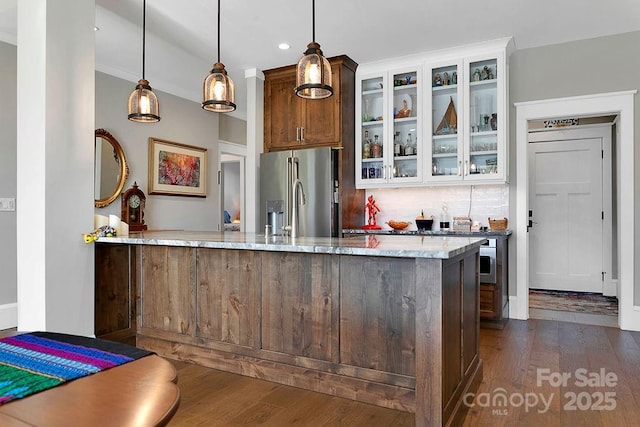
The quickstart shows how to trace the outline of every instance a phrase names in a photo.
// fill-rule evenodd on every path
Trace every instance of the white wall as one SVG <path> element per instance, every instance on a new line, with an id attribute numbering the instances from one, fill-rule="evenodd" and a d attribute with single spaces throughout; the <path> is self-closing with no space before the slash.
<path id="1" fill-rule="evenodd" d="M 161 121 L 153 124 L 132 122 L 128 120 L 126 106 L 128 97 L 136 84 L 102 73 L 96 72 L 96 128 L 104 128 L 116 138 L 123 148 L 130 171 L 129 177 L 125 185 L 125 190 L 136 182 L 146 195 L 145 221 L 150 229 L 178 229 L 200 231 L 216 230 L 219 220 L 219 210 L 217 206 L 218 190 L 216 176 L 218 133 L 218 114 L 204 111 L 198 103 L 155 90 L 159 101 Z M 148 191 L 148 137 L 154 137 L 175 142 L 206 148 L 208 157 L 207 197 L 203 198 L 157 195 L 150 195 Z M 95 213 L 103 215 L 120 215 L 121 203 L 119 198 L 106 208 L 96 208 Z"/>
<path id="2" fill-rule="evenodd" d="M 17 76 L 16 47 L 11 45 L 0 42 L 0 95 L 0 147 L 0 198 L 16 198 L 16 121 L 16 80 Z M 0 330 L 14 325 L 17 314 L 16 263 L 16 211 L 11 212 L 0 212 Z"/>

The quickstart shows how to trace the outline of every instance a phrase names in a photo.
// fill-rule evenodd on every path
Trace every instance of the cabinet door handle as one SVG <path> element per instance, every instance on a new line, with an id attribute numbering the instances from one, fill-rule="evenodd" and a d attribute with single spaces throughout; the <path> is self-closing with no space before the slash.
<path id="1" fill-rule="evenodd" d="M 301 127 L 300 129 L 301 141 L 304 141 L 304 127 Z"/>
<path id="2" fill-rule="evenodd" d="M 296 141 L 300 141 L 300 128 L 298 127 L 296 127 Z"/>
<path id="3" fill-rule="evenodd" d="M 465 176 L 469 175 L 468 174 L 468 160 L 465 160 L 464 173 Z"/>
<path id="4" fill-rule="evenodd" d="M 459 161 L 458 164 L 458 176 L 462 176 L 462 161 Z"/>

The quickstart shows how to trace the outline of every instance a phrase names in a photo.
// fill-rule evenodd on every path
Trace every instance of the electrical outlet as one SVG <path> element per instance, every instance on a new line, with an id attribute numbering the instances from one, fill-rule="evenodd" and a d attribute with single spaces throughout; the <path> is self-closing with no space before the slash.
<path id="1" fill-rule="evenodd" d="M 15 211 L 15 198 L 0 198 L 0 211 Z"/>

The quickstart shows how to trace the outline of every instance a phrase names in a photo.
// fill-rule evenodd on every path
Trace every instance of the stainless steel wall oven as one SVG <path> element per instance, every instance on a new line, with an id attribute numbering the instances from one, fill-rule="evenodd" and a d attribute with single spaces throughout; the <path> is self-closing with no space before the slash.
<path id="1" fill-rule="evenodd" d="M 496 254 L 496 239 L 487 239 L 487 242 L 480 247 L 480 282 L 485 283 L 496 284 L 497 275 Z"/>

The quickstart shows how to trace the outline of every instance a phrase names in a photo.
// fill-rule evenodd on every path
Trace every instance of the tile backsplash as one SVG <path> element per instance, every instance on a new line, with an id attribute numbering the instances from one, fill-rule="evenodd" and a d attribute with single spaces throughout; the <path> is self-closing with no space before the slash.
<path id="1" fill-rule="evenodd" d="M 497 219 L 508 218 L 509 206 L 509 185 L 474 185 L 468 186 L 423 187 L 388 189 L 370 189 L 366 191 L 366 196 L 373 195 L 380 210 L 376 217 L 377 223 L 384 229 L 391 229 L 385 222 L 390 220 L 407 221 L 412 222 L 407 230 L 416 230 L 415 218 L 423 211 L 426 218 L 434 217 L 433 231 L 439 229 L 438 223 L 441 216 L 443 204 L 446 203 L 450 220 L 457 216 L 470 216 L 473 222 L 478 221 L 484 226 L 488 226 L 488 218 Z M 366 223 L 366 213 L 363 212 L 363 224 Z"/>

